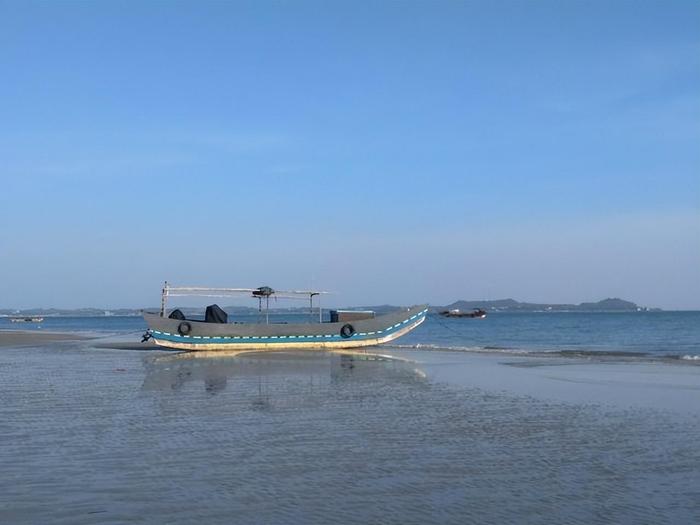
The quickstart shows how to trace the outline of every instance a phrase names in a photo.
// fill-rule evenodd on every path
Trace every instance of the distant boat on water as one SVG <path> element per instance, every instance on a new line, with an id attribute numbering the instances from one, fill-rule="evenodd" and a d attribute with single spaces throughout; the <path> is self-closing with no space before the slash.
<path id="1" fill-rule="evenodd" d="M 378 345 L 397 339 L 414 329 L 424 321 L 428 310 L 426 304 L 378 316 L 372 311 L 330 310 L 330 321 L 324 321 L 322 307 L 314 308 L 314 299 L 328 292 L 309 290 L 278 291 L 266 286 L 255 288 L 228 288 L 170 287 L 166 281 L 162 293 L 160 313 L 143 313 L 148 328 L 143 340 L 152 338 L 157 345 L 175 349 L 195 351 L 224 350 L 326 349 L 355 348 Z M 227 313 L 215 304 L 207 307 L 204 319 L 187 319 L 179 309 L 172 310 L 166 317 L 167 299 L 172 296 L 228 297 L 238 294 L 244 294 L 257 299 L 261 323 L 229 323 Z M 308 300 L 310 314 L 318 319 L 308 323 L 270 323 L 269 306 L 270 298 L 280 298 Z"/>
<path id="2" fill-rule="evenodd" d="M 464 312 L 458 309 L 447 310 L 440 312 L 440 315 L 447 317 L 458 317 L 475 318 L 482 319 L 487 316 L 487 312 L 479 307 L 468 312 Z"/>
<path id="3" fill-rule="evenodd" d="M 43 322 L 44 318 L 42 317 L 13 317 L 9 319 L 13 323 L 39 323 Z"/>

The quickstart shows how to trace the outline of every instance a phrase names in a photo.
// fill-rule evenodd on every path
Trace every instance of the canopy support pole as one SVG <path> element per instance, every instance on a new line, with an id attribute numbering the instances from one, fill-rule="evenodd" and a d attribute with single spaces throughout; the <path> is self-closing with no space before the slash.
<path id="1" fill-rule="evenodd" d="M 164 286 L 162 290 L 161 302 L 160 313 L 160 317 L 165 317 L 166 306 L 169 286 L 167 281 L 164 281 Z"/>

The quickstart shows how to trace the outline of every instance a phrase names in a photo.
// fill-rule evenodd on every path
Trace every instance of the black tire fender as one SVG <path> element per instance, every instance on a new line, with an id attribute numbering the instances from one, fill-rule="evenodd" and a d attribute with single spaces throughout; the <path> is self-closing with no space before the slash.
<path id="1" fill-rule="evenodd" d="M 184 322 L 179 323 L 177 330 L 180 335 L 188 335 L 191 331 L 191 324 L 188 322 L 184 321 Z"/>
<path id="2" fill-rule="evenodd" d="M 350 323 L 343 325 L 340 330 L 340 336 L 344 338 L 348 338 L 353 337 L 351 336 L 355 334 L 355 329 Z"/>

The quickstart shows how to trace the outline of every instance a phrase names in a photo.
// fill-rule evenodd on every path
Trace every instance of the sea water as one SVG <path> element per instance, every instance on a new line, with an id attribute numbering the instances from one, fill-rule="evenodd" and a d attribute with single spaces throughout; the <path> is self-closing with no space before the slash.
<path id="1" fill-rule="evenodd" d="M 657 357 L 700 359 L 700 311 L 682 311 L 678 312 L 554 313 L 494 313 L 484 319 L 429 317 L 424 329 L 408 335 L 396 343 L 401 344 L 428 347 L 486 351 L 523 352 L 561 352 L 569 354 L 624 354 Z"/>
<path id="2" fill-rule="evenodd" d="M 494 314 L 483 320 L 447 320 L 432 317 L 400 343 L 406 346 L 381 350 L 410 356 L 405 362 L 376 356 L 281 352 L 234 357 L 191 357 L 172 352 L 121 350 L 97 346 L 102 339 L 0 348 L 0 523 L 205 523 L 276 524 L 280 523 L 495 524 L 661 524 L 700 523 L 700 368 L 683 359 L 654 362 L 654 355 L 698 355 L 696 314 L 640 314 Z M 99 318 L 91 319 L 47 319 L 39 330 L 75 330 L 105 339 L 138 340 L 144 326 L 139 318 Z M 650 360 L 590 361 L 586 354 L 557 354 L 562 348 L 650 355 Z M 645 403 L 614 403 L 618 397 L 661 397 L 671 392 L 679 408 Z M 609 403 L 585 397 L 590 392 L 603 392 Z M 559 397 L 552 384 L 568 395 Z"/>
<path id="3" fill-rule="evenodd" d="M 445 349 L 456 351 L 468 351 L 516 353 L 561 352 L 565 354 L 579 354 L 596 353 L 601 354 L 678 358 L 689 360 L 700 360 L 700 312 L 692 311 L 674 312 L 566 313 L 493 313 L 482 319 L 460 318 L 445 318 L 431 313 L 419 328 L 394 342 L 399 347 L 414 347 L 426 350 Z M 42 323 L 12 323 L 6 318 L 0 318 L 0 329 L 20 329 L 90 333 L 104 335 L 134 333 L 134 340 L 139 340 L 138 335 L 147 329 L 142 317 L 115 317 L 46 317 Z M 271 315 L 271 321 L 294 323 L 315 321 L 318 317 L 301 314 L 291 315 Z M 241 315 L 231 317 L 240 322 L 259 322 L 259 315 Z"/>

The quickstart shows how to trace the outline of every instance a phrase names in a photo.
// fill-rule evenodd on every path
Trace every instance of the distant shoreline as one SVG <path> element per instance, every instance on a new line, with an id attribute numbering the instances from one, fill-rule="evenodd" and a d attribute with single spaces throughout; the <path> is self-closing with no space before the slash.
<path id="1" fill-rule="evenodd" d="M 666 311 L 659 308 L 638 305 L 633 302 L 617 298 L 610 298 L 595 302 L 586 302 L 578 304 L 544 303 L 536 303 L 522 302 L 512 299 L 488 300 L 459 300 L 444 306 L 430 306 L 431 312 L 456 309 L 467 311 L 479 308 L 492 313 L 511 313 L 515 312 L 532 313 L 585 313 L 650 312 Z M 143 311 L 159 311 L 158 306 L 149 308 L 125 308 L 113 309 L 91 308 L 62 309 L 58 308 L 38 308 L 20 309 L 0 308 L 0 318 L 39 316 L 52 318 L 59 317 L 139 317 Z M 382 313 L 398 310 L 401 306 L 384 304 L 382 305 L 324 308 L 324 310 L 337 309 L 356 309 L 371 310 Z M 228 305 L 221 307 L 232 315 L 254 315 L 258 313 L 258 308 Z M 293 315 L 298 314 L 308 314 L 308 307 L 293 307 L 291 308 L 271 308 L 270 313 Z M 201 315 L 205 307 L 178 307 L 187 315 Z M 692 310 L 677 310 L 681 311 L 694 311 Z"/>
<path id="2" fill-rule="evenodd" d="M 672 310 L 650 309 L 641 311 L 619 310 L 552 310 L 548 311 L 544 310 L 492 310 L 488 311 L 488 315 L 511 314 L 606 314 L 657 313 L 687 313 L 700 312 L 700 310 Z M 44 317 L 44 321 L 52 319 L 83 318 L 111 318 L 118 319 L 139 318 L 143 316 L 139 313 L 119 315 L 63 313 L 59 314 L 39 314 Z M 289 310 L 274 310 L 270 309 L 270 315 L 279 315 L 308 316 L 308 312 Z M 13 328 L 0 328 L 1 332 L 18 331 L 22 331 L 22 325 L 12 324 L 12 325 L 8 321 L 7 326 Z M 256 316 L 258 312 L 236 312 L 231 315 L 246 316 Z M 189 315 L 203 315 L 203 309 L 193 309 L 186 314 Z M 430 307 L 430 314 L 435 315 L 445 307 Z M 0 323 L 5 319 L 9 319 L 15 316 L 0 315 Z M 43 323 L 27 323 L 28 326 L 34 325 Z M 360 309 L 360 307 L 349 307 L 346 309 Z M 361 309 L 366 309 L 366 307 L 361 307 Z"/>

